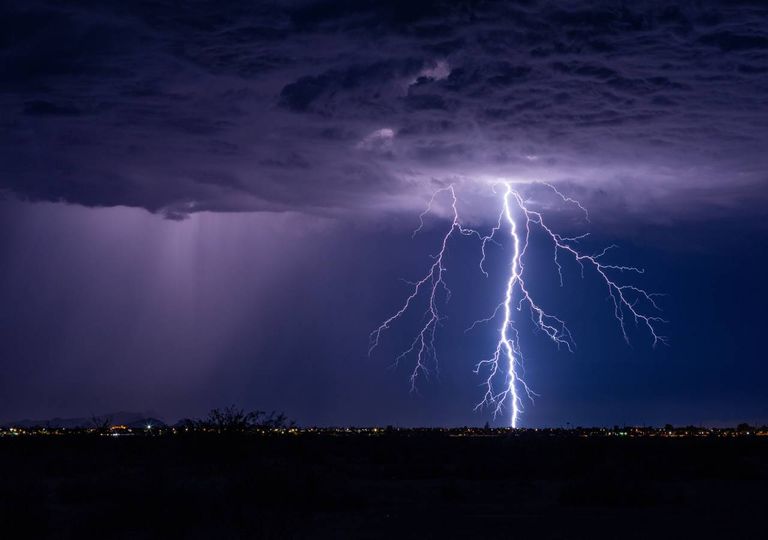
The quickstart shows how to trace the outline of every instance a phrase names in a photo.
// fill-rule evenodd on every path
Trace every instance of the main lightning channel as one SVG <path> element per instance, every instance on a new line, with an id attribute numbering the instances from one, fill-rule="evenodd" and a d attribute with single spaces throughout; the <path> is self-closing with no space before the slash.
<path id="1" fill-rule="evenodd" d="M 447 302 L 451 293 L 445 280 L 447 251 L 450 239 L 457 234 L 479 239 L 481 255 L 479 269 L 485 276 L 489 275 L 485 267 L 486 251 L 489 244 L 501 245 L 496 237 L 505 227 L 509 230 L 512 252 L 504 295 L 491 316 L 474 322 L 467 330 L 471 330 L 479 324 L 493 321 L 503 314 L 494 355 L 475 364 L 475 373 L 485 373 L 483 398 L 475 408 L 491 408 L 495 417 L 507 407 L 511 410 L 510 425 L 516 428 L 523 408 L 523 393 L 531 402 L 536 395 L 524 381 L 522 375 L 524 360 L 514 315 L 527 309 L 533 325 L 559 347 L 574 352 L 575 343 L 564 321 L 546 311 L 536 302 L 525 281 L 525 258 L 533 227 L 543 232 L 553 246 L 553 263 L 563 286 L 563 265 L 558 255 L 567 255 L 580 267 L 582 279 L 586 268 L 591 268 L 606 288 L 623 337 L 628 343 L 627 319 L 648 330 L 654 345 L 666 340 L 657 331 L 658 325 L 667 321 L 652 312 L 661 311 L 655 299 L 658 295 L 631 284 L 622 283 L 612 276 L 629 273 L 642 274 L 644 270 L 637 267 L 603 263 L 603 258 L 614 246 L 609 246 L 596 254 L 586 254 L 577 246 L 589 233 L 573 236 L 563 236 L 553 230 L 540 212 L 530 208 L 521 193 L 508 181 L 504 186 L 498 220 L 487 235 L 462 225 L 458 210 L 458 199 L 453 185 L 437 190 L 419 217 L 419 225 L 414 235 L 423 229 L 425 216 L 431 211 L 437 197 L 443 193 L 450 194 L 452 216 L 451 225 L 444 235 L 438 253 L 433 256 L 434 261 L 426 275 L 418 281 L 410 283 L 412 290 L 399 309 L 370 334 L 369 355 L 379 344 L 382 333 L 409 311 L 423 291 L 427 296 L 427 306 L 423 316 L 423 324 L 408 348 L 396 357 L 395 364 L 414 353 L 416 360 L 410 379 L 413 391 L 420 375 L 426 376 L 438 367 L 435 343 L 436 331 L 444 317 L 440 312 L 440 294 Z M 564 204 L 577 207 L 589 222 L 587 210 L 576 200 L 566 196 L 551 184 L 540 182 L 536 183 L 548 189 Z M 503 383 L 499 385 L 498 378 L 503 378 Z"/>
<path id="2" fill-rule="evenodd" d="M 517 233 L 517 227 L 512 215 L 509 202 L 512 187 L 507 183 L 504 198 L 504 215 L 509 225 L 512 238 L 513 251 L 510 274 L 507 284 L 503 304 L 504 316 L 500 331 L 500 342 L 503 346 L 507 361 L 508 390 L 511 400 L 511 426 L 516 428 L 520 411 L 520 400 L 517 390 L 517 382 L 518 376 L 516 371 L 517 361 L 515 357 L 516 346 L 509 335 L 512 323 L 512 314 L 511 307 L 515 286 L 519 278 L 520 239 Z M 492 390 L 490 377 L 486 382 L 490 391 Z M 498 352 L 495 360 L 498 364 Z M 497 351 L 501 351 L 497 346 Z"/>

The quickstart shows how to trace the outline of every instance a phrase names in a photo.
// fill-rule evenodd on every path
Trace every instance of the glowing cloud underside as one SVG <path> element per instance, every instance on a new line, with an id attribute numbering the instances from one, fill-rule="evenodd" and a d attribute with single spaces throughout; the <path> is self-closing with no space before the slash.
<path id="1" fill-rule="evenodd" d="M 502 319 L 493 356 L 475 364 L 475 373 L 483 375 L 485 392 L 476 409 L 490 407 L 495 417 L 507 407 L 511 410 L 511 427 L 517 427 L 523 405 L 522 394 L 532 400 L 535 395 L 521 377 L 523 357 L 513 315 L 527 311 L 534 325 L 558 346 L 573 352 L 575 345 L 571 334 L 563 320 L 546 312 L 535 300 L 526 283 L 525 257 L 532 229 L 544 232 L 554 249 L 553 263 L 563 284 L 563 268 L 559 256 L 569 257 L 580 266 L 582 278 L 587 270 L 593 272 L 605 286 L 623 337 L 628 343 L 627 322 L 646 328 L 655 345 L 666 340 L 658 332 L 658 325 L 666 321 L 654 314 L 661 310 L 654 299 L 659 295 L 619 280 L 617 276 L 630 273 L 641 274 L 645 271 L 641 268 L 604 263 L 603 259 L 607 252 L 616 246 L 611 245 L 596 254 L 586 254 L 577 246 L 589 233 L 576 236 L 562 236 L 550 228 L 541 212 L 532 209 L 512 183 L 504 183 L 500 202 L 501 209 L 496 223 L 487 235 L 462 225 L 457 207 L 457 193 L 452 185 L 436 191 L 419 218 L 419 226 L 414 232 L 415 236 L 424 226 L 423 218 L 431 211 L 437 197 L 445 193 L 450 197 L 452 218 L 450 227 L 442 239 L 441 246 L 425 276 L 417 282 L 410 282 L 411 292 L 398 310 L 371 333 L 369 354 L 378 346 L 383 332 L 389 328 L 426 295 L 427 303 L 422 325 L 408 348 L 395 358 L 395 364 L 407 357 L 415 356 L 415 365 L 410 377 L 413 390 L 419 377 L 438 367 L 435 344 L 436 330 L 442 318 L 439 309 L 441 294 L 447 302 L 451 293 L 444 278 L 446 270 L 445 257 L 449 241 L 455 235 L 474 237 L 480 242 L 481 254 L 479 266 L 482 273 L 488 276 L 485 266 L 487 246 L 498 242 L 499 235 L 509 233 L 512 250 L 504 296 L 490 317 L 476 321 L 468 330 L 481 323 Z M 589 220 L 588 212 L 578 201 L 566 196 L 550 184 L 538 183 L 551 191 L 563 204 L 576 206 Z"/>

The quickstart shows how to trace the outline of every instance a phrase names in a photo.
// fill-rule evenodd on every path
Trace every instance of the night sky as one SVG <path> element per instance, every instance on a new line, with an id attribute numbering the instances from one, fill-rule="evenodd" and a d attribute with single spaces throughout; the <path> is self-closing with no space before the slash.
<path id="1" fill-rule="evenodd" d="M 592 233 L 587 248 L 617 244 L 610 261 L 641 266 L 647 271 L 632 280 L 659 293 L 669 344 L 654 347 L 646 331 L 630 329 L 630 345 L 624 341 L 601 283 L 566 262 L 564 286 L 560 288 L 546 242 L 532 239 L 530 283 L 547 309 L 567 321 L 578 347 L 569 354 L 523 324 L 520 331 L 526 351 L 525 380 L 540 397 L 525 404 L 522 426 L 768 423 L 766 332 L 768 245 L 768 5 L 763 1 L 620 2 L 527 0 L 518 2 L 324 1 L 189 2 L 42 1 L 4 2 L 0 20 L 0 420 L 98 414 L 122 410 L 149 412 L 170 421 L 224 405 L 283 411 L 301 425 L 507 425 L 508 417 L 473 410 L 483 393 L 473 365 L 494 351 L 497 322 L 464 333 L 469 324 L 492 313 L 505 286 L 509 245 L 490 248 L 487 279 L 480 271 L 478 242 L 459 236 L 448 245 L 446 279 L 453 292 L 435 342 L 441 368 L 409 391 L 413 357 L 391 364 L 418 330 L 420 310 L 392 327 L 369 358 L 369 333 L 401 305 L 412 281 L 424 275 L 449 224 L 444 200 L 427 216 L 421 234 L 411 237 L 433 192 L 453 184 L 465 224 L 487 232 L 498 217 L 497 182 L 547 181 L 589 208 L 590 224 L 526 186 L 528 200 L 568 234 Z"/>

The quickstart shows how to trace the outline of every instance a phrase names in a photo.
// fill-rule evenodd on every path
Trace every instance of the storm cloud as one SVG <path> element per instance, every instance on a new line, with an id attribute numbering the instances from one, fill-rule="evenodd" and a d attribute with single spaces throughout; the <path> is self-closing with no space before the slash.
<path id="1" fill-rule="evenodd" d="M 768 111 L 768 8 L 761 2 L 650 2 L 618 4 L 614 2 L 335 2 L 247 2 L 233 3 L 199 2 L 181 7 L 171 2 L 30 2 L 3 8 L 0 48 L 0 103 L 3 109 L 0 133 L 0 191 L 31 201 L 60 201 L 89 206 L 133 206 L 176 219 L 198 211 L 295 211 L 326 214 L 410 208 L 436 183 L 457 182 L 471 186 L 505 178 L 566 183 L 588 201 L 646 220 L 649 208 L 670 218 L 711 216 L 716 211 L 762 207 L 766 203 Z"/>

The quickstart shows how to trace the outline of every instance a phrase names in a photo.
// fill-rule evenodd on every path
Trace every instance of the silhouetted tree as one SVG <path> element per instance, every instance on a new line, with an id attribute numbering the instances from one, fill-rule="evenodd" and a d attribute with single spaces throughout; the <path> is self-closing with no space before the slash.
<path id="1" fill-rule="evenodd" d="M 210 411 L 206 420 L 206 424 L 215 430 L 221 432 L 241 432 L 249 428 L 257 416 L 257 412 L 252 412 L 246 413 L 243 409 L 239 409 L 233 406 L 229 406 L 222 409 L 215 408 Z"/>
<path id="2" fill-rule="evenodd" d="M 215 408 L 211 410 L 206 418 L 198 421 L 185 420 L 182 425 L 188 428 L 221 433 L 240 433 L 260 429 L 273 429 L 291 427 L 295 424 L 282 413 L 259 411 L 253 411 L 247 412 L 243 409 L 231 405 L 221 409 Z"/>
<path id="3" fill-rule="evenodd" d="M 91 424 L 93 429 L 98 433 L 104 433 L 108 432 L 110 427 L 112 424 L 112 416 L 108 415 L 102 416 L 91 415 Z"/>

